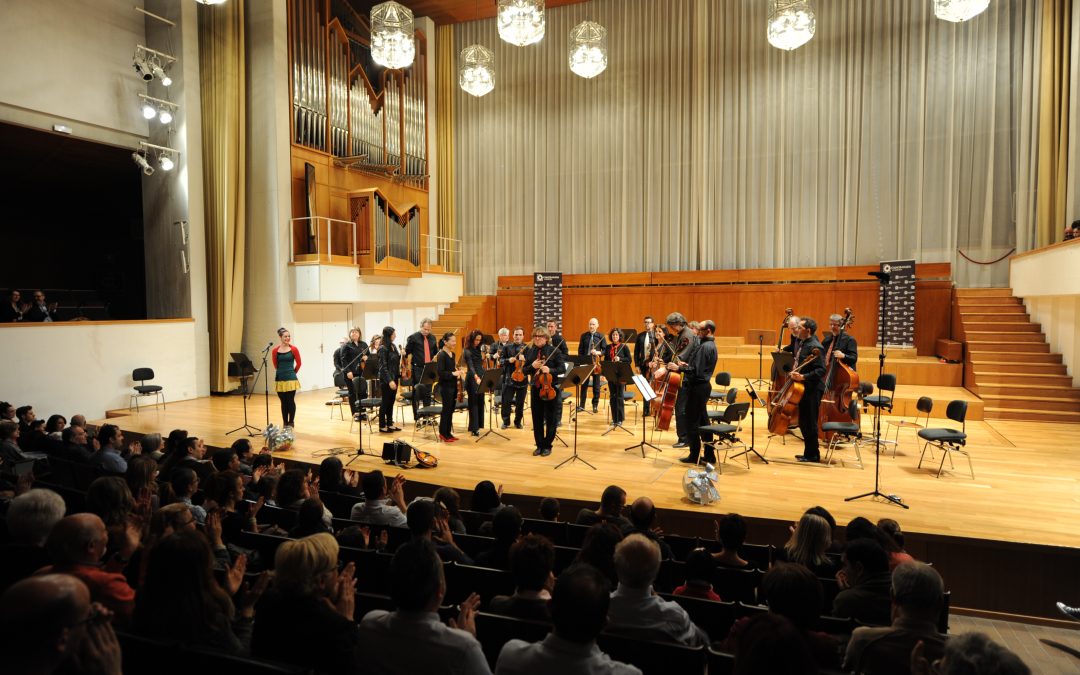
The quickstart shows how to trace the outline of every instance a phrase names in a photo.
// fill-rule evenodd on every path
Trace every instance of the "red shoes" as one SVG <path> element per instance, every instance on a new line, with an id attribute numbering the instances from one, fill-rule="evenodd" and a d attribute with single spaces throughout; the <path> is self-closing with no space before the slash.
<path id="1" fill-rule="evenodd" d="M 451 437 L 446 437 L 439 434 L 439 438 L 441 442 L 448 443 L 454 442 L 460 440 L 456 437 L 450 436 Z"/>

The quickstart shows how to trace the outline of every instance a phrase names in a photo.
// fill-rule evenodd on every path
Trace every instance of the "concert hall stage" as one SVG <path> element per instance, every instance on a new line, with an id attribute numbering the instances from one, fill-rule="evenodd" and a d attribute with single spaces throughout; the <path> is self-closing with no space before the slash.
<path id="1" fill-rule="evenodd" d="M 794 438 L 768 440 L 765 414 L 755 415 L 756 447 L 767 455 L 768 465 L 752 459 L 749 471 L 740 459 L 723 465 L 718 485 L 722 500 L 706 508 L 686 500 L 681 485 L 687 466 L 675 461 L 686 452 L 672 449 L 673 433 L 657 434 L 653 440 L 664 452 L 642 455 L 622 449 L 640 441 L 642 425 L 632 406 L 627 409 L 628 434 L 620 430 L 601 437 L 607 427 L 606 402 L 602 400 L 599 415 L 583 414 L 577 436 L 578 453 L 598 469 L 574 461 L 555 471 L 555 466 L 571 455 L 575 430 L 566 413 L 560 435 L 570 449 L 557 442 L 551 457 L 534 457 L 528 409 L 523 430 L 505 429 L 509 442 L 492 435 L 477 443 L 462 430 L 457 444 L 435 443 L 430 433 L 413 436 L 411 423 L 396 435 L 362 432 L 365 452 L 397 436 L 440 457 L 438 469 L 405 471 L 414 495 L 429 493 L 418 484 L 438 484 L 468 490 L 484 478 L 503 485 L 509 501 L 533 516 L 540 497 L 557 495 L 563 502 L 563 517 L 573 520 L 578 503 L 595 503 L 605 486 L 616 483 L 628 491 L 628 500 L 648 494 L 662 511 L 661 524 L 667 531 L 712 537 L 711 520 L 701 517 L 736 511 L 751 519 L 750 541 L 783 544 L 787 526 L 810 505 L 823 505 L 843 524 L 856 516 L 897 518 L 907 535 L 907 548 L 918 558 L 934 562 L 950 582 L 954 605 L 1004 613 L 1053 617 L 1051 597 L 1080 598 L 1080 550 L 1076 549 L 1080 516 L 1080 457 L 1074 452 L 1076 425 L 1005 421 L 973 421 L 966 424 L 976 479 L 971 480 L 963 457 L 956 457 L 956 470 L 936 479 L 931 468 L 916 469 L 920 447 L 913 429 L 901 429 L 895 459 L 890 447 L 882 454 L 881 491 L 900 496 L 911 509 L 865 499 L 849 503 L 843 499 L 874 488 L 873 449 L 863 449 L 864 468 L 853 465 L 851 449 L 841 452 L 846 461 L 830 467 L 794 463 L 802 444 Z M 243 422 L 240 396 L 217 396 L 169 403 L 167 409 L 145 408 L 140 412 L 114 411 L 109 421 L 128 431 L 144 433 L 182 428 L 219 448 L 241 436 L 225 434 Z M 299 393 L 295 447 L 279 458 L 316 465 L 331 448 L 354 451 L 358 442 L 356 427 L 325 403 L 333 397 L 332 389 Z M 976 398 L 962 388 L 921 386 L 919 392 L 933 397 L 941 408 L 949 398 Z M 396 473 L 376 456 L 361 455 L 350 466 L 366 472 L 377 468 Z M 251 423 L 263 426 L 265 410 L 261 393 L 248 402 Z M 270 421 L 281 420 L 275 397 L 270 398 Z M 739 436 L 750 443 L 749 418 Z M 456 429 L 464 427 L 465 413 L 455 415 Z M 870 416 L 863 416 L 863 431 L 871 429 Z M 907 418 L 885 415 L 881 424 Z M 897 398 L 910 398 L 913 393 L 900 390 Z M 252 443 L 261 448 L 261 436 Z"/>

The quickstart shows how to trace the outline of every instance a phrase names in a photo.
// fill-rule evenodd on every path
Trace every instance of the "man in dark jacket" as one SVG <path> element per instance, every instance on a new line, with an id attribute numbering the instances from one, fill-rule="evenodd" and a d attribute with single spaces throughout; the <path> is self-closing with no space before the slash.
<path id="1" fill-rule="evenodd" d="M 832 616 L 852 618 L 863 624 L 874 626 L 888 626 L 891 622 L 891 578 L 888 555 L 878 543 L 869 539 L 858 539 L 848 544 L 843 555 L 843 567 L 837 579 L 846 587 L 837 594 L 833 604 Z"/>

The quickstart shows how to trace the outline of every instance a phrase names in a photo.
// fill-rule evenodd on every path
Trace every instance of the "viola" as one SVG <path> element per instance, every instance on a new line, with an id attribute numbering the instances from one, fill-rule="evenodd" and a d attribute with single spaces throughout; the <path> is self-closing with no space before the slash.
<path id="1" fill-rule="evenodd" d="M 797 423 L 798 406 L 805 391 L 805 385 L 790 378 L 791 373 L 799 372 L 806 366 L 813 362 L 820 354 L 819 348 L 814 348 L 809 356 L 794 368 L 792 370 L 782 388 L 776 392 L 769 404 L 768 427 L 769 433 L 782 436 L 786 434 L 789 428 Z"/>
<path id="2" fill-rule="evenodd" d="M 541 370 L 547 363 L 551 356 L 559 349 L 559 345 L 554 345 L 549 353 L 542 360 L 534 378 L 534 385 L 538 387 L 541 400 L 550 401 L 557 399 L 558 393 L 554 386 L 554 375 L 550 371 L 545 373 Z M 543 353 L 541 348 L 538 355 Z"/>
<path id="3" fill-rule="evenodd" d="M 850 423 L 858 420 L 858 408 L 852 406 L 854 394 L 858 391 L 860 382 L 857 372 L 842 361 L 832 357 L 839 338 L 853 322 L 852 309 L 846 308 L 840 324 L 839 334 L 830 342 L 829 352 L 826 357 L 826 368 L 825 391 L 821 404 L 818 421 L 819 429 L 819 436 L 827 441 L 831 440 L 833 432 L 824 433 L 822 427 L 825 422 L 837 422 Z"/>

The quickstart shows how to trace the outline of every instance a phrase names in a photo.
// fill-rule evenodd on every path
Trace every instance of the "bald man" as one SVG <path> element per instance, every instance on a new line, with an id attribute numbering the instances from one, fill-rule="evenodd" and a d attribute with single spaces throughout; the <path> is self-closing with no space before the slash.
<path id="1" fill-rule="evenodd" d="M 126 623 L 130 618 L 134 608 L 135 593 L 122 573 L 126 561 L 115 557 L 103 565 L 102 561 L 108 542 L 108 534 L 104 522 L 94 514 L 83 513 L 65 517 L 54 526 L 47 540 L 47 549 L 54 562 L 53 566 L 43 569 L 42 573 L 65 573 L 76 577 L 88 587 L 93 601 L 99 602 L 115 614 L 121 623 Z M 138 544 L 137 539 L 132 548 Z"/>
<path id="2" fill-rule="evenodd" d="M 578 353 L 579 357 L 602 357 L 607 344 L 603 334 L 599 332 L 600 325 L 597 318 L 591 318 L 588 323 L 588 331 L 581 334 L 579 340 Z M 579 412 L 586 410 L 584 405 L 586 393 L 591 386 L 593 391 L 592 396 L 592 410 L 594 414 L 598 411 L 601 383 L 601 378 L 600 374 L 593 374 L 583 383 L 581 393 L 582 399 L 577 402 Z"/>
<path id="3" fill-rule="evenodd" d="M 69 672 L 90 672 L 105 675 L 121 675 L 121 651 L 115 634 L 109 622 L 110 612 L 91 600 L 90 591 L 78 578 L 63 574 L 47 574 L 29 578 L 16 583 L 0 597 L 0 648 L 3 654 L 4 672 L 10 675 L 38 675 L 54 672 L 63 665 Z"/>

